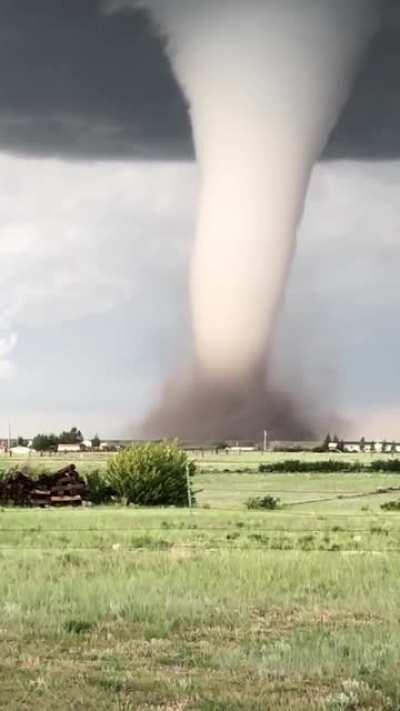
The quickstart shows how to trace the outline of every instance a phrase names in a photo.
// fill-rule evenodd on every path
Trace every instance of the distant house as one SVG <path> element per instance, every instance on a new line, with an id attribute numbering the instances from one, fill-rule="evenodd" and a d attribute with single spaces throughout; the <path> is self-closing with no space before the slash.
<path id="1" fill-rule="evenodd" d="M 328 451 L 331 452 L 360 453 L 398 453 L 400 452 L 400 444 L 396 442 L 378 441 L 364 441 L 345 441 L 341 443 L 335 442 L 329 442 L 328 447 Z"/>
<path id="2" fill-rule="evenodd" d="M 79 453 L 82 449 L 81 444 L 79 443 L 75 444 L 69 443 L 60 443 L 57 448 L 57 452 L 60 453 Z"/>
<path id="3" fill-rule="evenodd" d="M 115 448 L 114 445 L 107 442 L 104 442 L 100 444 L 99 450 L 105 452 L 111 451 Z"/>
<path id="4" fill-rule="evenodd" d="M 84 440 L 81 445 L 82 449 L 87 450 L 92 450 L 92 441 L 90 440 Z"/>
<path id="5" fill-rule="evenodd" d="M 343 451 L 346 452 L 353 453 L 357 453 L 361 452 L 361 446 L 360 442 L 345 442 L 343 447 Z"/>
<path id="6" fill-rule="evenodd" d="M 384 453 L 388 454 L 393 453 L 400 453 L 400 444 L 397 442 L 389 442 L 385 440 L 369 441 L 364 441 L 359 442 L 349 441 L 344 442 L 343 451 L 351 453 L 357 453 L 361 452 L 366 453 L 375 453 L 379 454 Z"/>
<path id="7" fill-rule="evenodd" d="M 394 442 L 384 442 L 382 447 L 382 451 L 386 453 L 393 453 L 400 452 L 400 446 L 398 443 Z"/>
<path id="8" fill-rule="evenodd" d="M 361 446 L 359 442 L 353 442 L 350 441 L 346 442 L 341 442 L 343 443 L 335 442 L 329 442 L 328 447 L 328 452 L 340 452 L 353 453 L 357 453 L 361 452 Z"/>
<path id="9" fill-rule="evenodd" d="M 21 446 L 15 446 L 10 449 L 10 453 L 13 455 L 18 456 L 30 456 L 32 452 L 32 451 L 29 447 Z"/>

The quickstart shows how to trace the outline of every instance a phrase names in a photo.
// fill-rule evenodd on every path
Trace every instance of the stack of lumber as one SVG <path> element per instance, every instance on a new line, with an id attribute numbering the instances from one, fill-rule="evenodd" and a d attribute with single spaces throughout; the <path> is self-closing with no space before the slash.
<path id="1" fill-rule="evenodd" d="M 52 474 L 43 474 L 36 480 L 31 478 L 20 472 L 14 474 L 4 481 L 0 481 L 0 502 L 17 506 L 80 506 L 84 501 L 90 499 L 85 481 L 81 478 L 74 465 L 72 464 Z"/>
<path id="2" fill-rule="evenodd" d="M 0 479 L 0 503 L 12 503 L 17 506 L 26 506 L 30 499 L 30 495 L 33 487 L 33 483 L 30 478 L 20 472 L 3 481 Z"/>

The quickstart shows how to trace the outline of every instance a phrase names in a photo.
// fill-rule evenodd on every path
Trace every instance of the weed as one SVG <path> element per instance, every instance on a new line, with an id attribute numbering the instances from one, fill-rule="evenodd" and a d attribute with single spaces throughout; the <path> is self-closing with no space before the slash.
<path id="1" fill-rule="evenodd" d="M 274 510 L 278 508 L 280 503 L 280 499 L 269 495 L 262 498 L 258 497 L 248 499 L 246 503 L 247 509 L 252 510 Z"/>
<path id="2" fill-rule="evenodd" d="M 68 620 L 64 623 L 64 630 L 69 633 L 80 634 L 85 634 L 89 632 L 93 627 L 93 623 L 87 621 L 81 620 L 76 620 L 72 619 Z"/>
<path id="3" fill-rule="evenodd" d="M 400 500 L 394 500 L 386 502 L 385 503 L 381 505 L 381 509 L 385 511 L 400 511 Z"/>
<path id="4" fill-rule="evenodd" d="M 239 539 L 240 537 L 240 533 L 238 532 L 231 532 L 233 533 L 229 533 L 226 535 L 226 539 L 229 541 L 234 541 Z"/>

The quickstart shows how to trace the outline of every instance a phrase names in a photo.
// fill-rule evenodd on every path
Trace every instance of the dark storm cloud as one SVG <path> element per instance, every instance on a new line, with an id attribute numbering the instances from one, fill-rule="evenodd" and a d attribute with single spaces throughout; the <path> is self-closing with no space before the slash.
<path id="1" fill-rule="evenodd" d="M 0 10 L 0 149 L 38 154 L 101 157 L 184 157 L 192 152 L 189 125 L 183 100 L 163 54 L 159 40 L 155 38 L 143 13 L 132 16 L 106 16 L 100 12 L 100 0 L 2 0 Z"/>
<path id="2" fill-rule="evenodd" d="M 400 0 L 383 1 L 383 27 L 372 46 L 366 63 L 357 83 L 350 102 L 338 125 L 326 152 L 329 157 L 376 158 L 389 159 L 400 156 Z"/>
<path id="3" fill-rule="evenodd" d="M 188 117 L 183 99 L 164 57 L 160 41 L 154 35 L 144 14 L 104 16 L 100 10 L 101 0 L 3 0 L 0 9 L 0 150 L 37 155 L 54 155 L 73 158 L 172 159 L 193 158 L 193 150 Z M 397 1 L 384 0 L 384 27 L 375 41 L 350 103 L 327 149 L 327 157 L 374 158 L 391 158 L 400 156 L 400 11 Z"/>

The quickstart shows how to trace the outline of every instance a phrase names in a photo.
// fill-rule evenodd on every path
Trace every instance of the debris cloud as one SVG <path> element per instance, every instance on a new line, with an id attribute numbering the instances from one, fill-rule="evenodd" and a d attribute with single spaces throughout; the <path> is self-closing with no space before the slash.
<path id="1" fill-rule="evenodd" d="M 211 382 L 204 374 L 186 374 L 181 371 L 178 377 L 171 378 L 164 386 L 161 401 L 142 425 L 140 433 L 143 438 L 173 438 L 177 436 L 186 441 L 195 442 L 213 442 L 225 440 L 250 440 L 260 442 L 263 435 L 263 429 L 267 429 L 275 439 L 291 439 L 308 440 L 314 438 L 313 418 L 304 412 L 304 403 L 299 395 L 297 400 L 291 395 L 282 391 L 260 388 L 259 378 L 247 383 L 246 391 L 241 387 L 236 388 L 231 384 Z"/>

